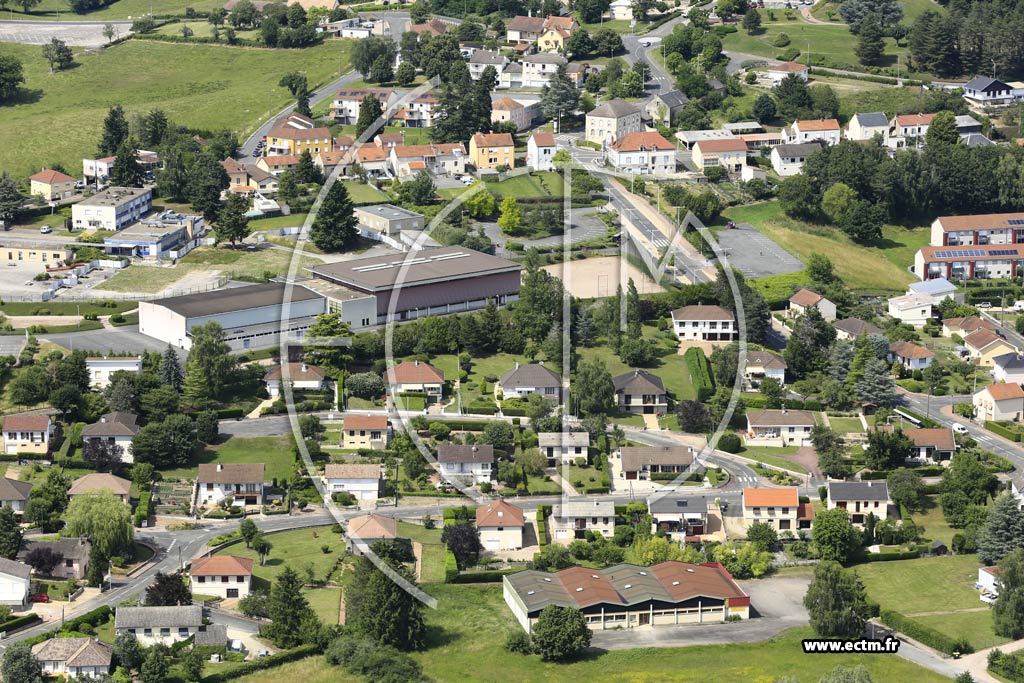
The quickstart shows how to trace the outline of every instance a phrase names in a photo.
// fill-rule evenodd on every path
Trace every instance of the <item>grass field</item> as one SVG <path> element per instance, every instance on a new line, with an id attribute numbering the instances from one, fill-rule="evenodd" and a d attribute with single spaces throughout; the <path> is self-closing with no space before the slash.
<path id="1" fill-rule="evenodd" d="M 520 175 L 509 178 L 499 183 L 484 183 L 488 190 L 500 200 L 508 195 L 518 198 L 529 198 L 544 197 L 561 198 L 564 194 L 562 177 L 554 172 L 535 172 L 533 173 Z"/>
<path id="2" fill-rule="evenodd" d="M 878 292 L 904 291 L 902 285 L 915 279 L 905 268 L 913 263 L 913 253 L 929 240 L 926 229 L 912 230 L 891 226 L 884 226 L 882 238 L 869 245 L 856 244 L 836 228 L 813 225 L 792 219 L 785 215 L 776 201 L 728 209 L 723 214 L 724 219 L 750 223 L 793 255 L 805 261 L 814 253 L 820 253 L 831 259 L 836 273 L 850 288 Z"/>
<path id="3" fill-rule="evenodd" d="M 298 214 L 284 215 L 250 221 L 249 226 L 252 231 L 263 231 L 274 230 L 286 227 L 301 227 L 305 221 L 307 214 L 299 213 Z"/>
<path id="4" fill-rule="evenodd" d="M 334 586 L 327 586 L 318 588 L 306 588 L 303 592 L 319 619 L 326 624 L 333 624 L 338 623 L 340 610 L 340 603 L 342 595 L 342 588 Z"/>
<path id="5" fill-rule="evenodd" d="M 859 418 L 853 417 L 829 417 L 829 423 L 833 431 L 844 433 L 861 433 L 865 431 Z"/>
<path id="6" fill-rule="evenodd" d="M 771 447 L 757 447 L 745 448 L 737 454 L 757 461 L 768 465 L 772 465 L 805 474 L 808 472 L 804 466 L 780 456 L 792 454 L 796 452 L 797 448 L 792 446 L 775 448 Z"/>
<path id="7" fill-rule="evenodd" d="M 657 331 L 652 326 L 645 326 L 643 332 L 645 338 L 657 340 L 661 354 L 660 363 L 648 370 L 662 379 L 666 388 L 674 397 L 675 401 L 694 399 L 696 394 L 684 357 L 677 353 L 677 341 L 657 337 Z M 581 359 L 597 359 L 604 363 L 613 377 L 629 372 L 633 369 L 621 361 L 616 353 L 606 347 L 578 348 Z M 635 416 L 640 418 L 639 424 L 643 424 L 641 416 Z"/>
<path id="8" fill-rule="evenodd" d="M 287 565 L 305 577 L 305 567 L 311 563 L 317 578 L 324 578 L 344 551 L 344 542 L 340 534 L 333 533 L 325 527 L 309 529 L 298 529 L 271 534 L 266 537 L 272 547 L 265 564 L 261 567 L 258 555 L 242 543 L 231 545 L 217 553 L 252 559 L 256 560 L 253 570 L 254 576 L 265 581 L 272 581 Z M 330 553 L 323 553 L 320 548 L 324 545 L 330 546 Z"/>
<path id="9" fill-rule="evenodd" d="M 290 478 L 293 468 L 292 436 L 289 434 L 281 436 L 253 437 L 231 437 L 218 445 L 204 447 L 188 466 L 162 472 L 164 479 L 190 479 L 196 476 L 196 467 L 202 463 L 266 463 L 265 479 L 269 481 L 276 478 L 281 480 Z"/>
<path id="10" fill-rule="evenodd" d="M 952 537 L 958 532 L 947 524 L 940 505 L 938 496 L 926 496 L 925 511 L 910 513 L 915 525 L 925 528 L 923 534 L 927 539 L 942 541 L 949 547 L 952 543 Z"/>
<path id="11" fill-rule="evenodd" d="M 444 582 L 444 546 L 441 541 L 441 528 L 427 529 L 420 525 L 398 521 L 397 532 L 398 536 L 421 543 L 423 547 L 422 565 L 420 580 L 420 584 L 438 584 Z M 439 518 L 434 521 L 439 525 L 443 522 Z"/>
<path id="12" fill-rule="evenodd" d="M 106 112 L 115 104 L 122 104 L 128 117 L 157 108 L 163 109 L 174 123 L 204 130 L 228 128 L 244 135 L 268 116 L 268 109 L 275 113 L 292 100 L 288 91 L 276 85 L 284 72 L 304 70 L 312 87 L 332 80 L 340 66 L 346 70 L 346 42 L 334 42 L 302 50 L 271 50 L 204 45 L 131 41 L 103 51 L 84 53 L 76 49 L 77 67 L 50 75 L 36 45 L 1 44 L 0 54 L 15 56 L 23 61 L 26 81 L 15 104 L 0 108 L 0 126 L 9 140 L 19 142 L 0 146 L 0 165 L 18 179 L 37 170 L 40 165 L 59 162 L 75 173 L 84 157 L 93 158 Z M 253 81 L 252 74 L 260 74 L 258 81 Z"/>
<path id="13" fill-rule="evenodd" d="M 537 657 L 508 653 L 503 647 L 508 634 L 519 628 L 502 600 L 501 585 L 438 585 L 428 591 L 440 601 L 438 610 L 423 610 L 428 634 L 428 650 L 413 655 L 430 679 L 439 683 L 452 683 L 471 680 L 475 683 L 570 683 L 599 680 L 603 683 L 768 683 L 783 675 L 810 683 L 840 665 L 851 667 L 863 662 L 876 682 L 913 680 L 917 683 L 938 683 L 948 679 L 896 657 L 867 657 L 860 655 L 809 656 L 802 653 L 800 639 L 811 637 L 810 628 L 793 629 L 765 642 L 682 648 L 656 648 L 590 653 L 581 661 L 569 664 L 544 663 Z M 301 680 L 305 683 L 355 683 L 356 679 L 316 657 L 237 679 L 239 683 L 276 683 L 282 680 Z"/>
<path id="14" fill-rule="evenodd" d="M 933 611 L 939 608 L 947 610 L 969 609 L 985 605 L 980 601 L 978 592 L 974 588 L 980 563 L 975 555 L 950 555 L 909 560 L 871 563 L 857 566 L 856 570 L 866 586 L 869 596 L 885 608 L 894 609 L 904 614 L 910 614 Z M 929 577 L 925 582 L 921 577 Z"/>
<path id="15" fill-rule="evenodd" d="M 903 8 L 904 14 L 902 22 L 908 25 L 912 24 L 914 19 L 926 10 L 930 9 L 940 13 L 944 13 L 943 6 L 928 0 L 903 0 L 899 3 Z M 838 7 L 840 3 L 830 2 L 815 4 L 812 14 L 817 18 L 823 21 L 843 22 L 842 18 L 838 13 Z M 831 10 L 834 12 L 834 18 L 829 20 L 828 11 Z"/>
<path id="16" fill-rule="evenodd" d="M 223 6 L 218 0 L 118 0 L 106 7 L 84 14 L 78 14 L 71 12 L 65 0 L 43 0 L 28 13 L 24 13 L 20 6 L 9 3 L 3 10 L 3 18 L 53 21 L 58 19 L 62 21 L 124 21 L 131 17 L 138 17 L 152 12 L 158 16 L 184 16 L 186 7 L 190 7 L 198 11 L 205 11 Z"/>
<path id="17" fill-rule="evenodd" d="M 368 184 L 354 181 L 341 181 L 348 191 L 351 199 L 355 203 L 369 203 L 373 202 L 382 203 L 386 203 L 392 199 L 387 194 Z"/>
<path id="18" fill-rule="evenodd" d="M 979 605 L 986 607 L 983 611 L 931 615 L 915 617 L 917 621 L 941 632 L 952 638 L 966 637 L 975 650 L 997 646 L 1007 642 L 1007 638 L 996 635 L 993 629 L 993 617 L 991 612 L 979 599 Z"/>
<path id="19" fill-rule="evenodd" d="M 115 304 L 109 307 L 90 302 L 71 302 L 51 301 L 49 302 L 3 302 L 0 306 L 0 312 L 6 316 L 59 315 L 81 315 L 94 314 L 100 316 L 123 312 L 137 307 L 137 302 L 112 302 Z"/>
<path id="20" fill-rule="evenodd" d="M 96 291 L 154 293 L 159 292 L 185 278 L 192 269 L 186 266 L 180 266 L 172 267 L 129 266 L 95 287 Z"/>

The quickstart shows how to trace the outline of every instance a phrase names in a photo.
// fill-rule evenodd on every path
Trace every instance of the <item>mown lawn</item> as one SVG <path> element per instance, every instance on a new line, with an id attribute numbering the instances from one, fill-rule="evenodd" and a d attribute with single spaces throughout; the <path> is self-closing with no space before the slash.
<path id="1" fill-rule="evenodd" d="M 859 418 L 853 417 L 833 417 L 829 416 L 829 423 L 832 430 L 841 433 L 861 433 L 865 431 Z"/>
<path id="2" fill-rule="evenodd" d="M 275 276 L 287 273 L 294 255 L 290 252 L 266 247 L 254 252 L 228 246 L 217 246 L 215 247 L 201 247 L 194 250 L 178 262 L 191 266 L 199 266 L 213 270 L 219 270 L 233 278 L 241 276 L 258 278 L 267 275 Z M 301 255 L 299 259 L 299 268 L 322 263 L 320 259 Z"/>
<path id="3" fill-rule="evenodd" d="M 913 252 L 928 241 L 927 231 L 885 226 L 882 239 L 871 245 L 856 244 L 836 228 L 808 224 L 786 216 L 776 201 L 728 209 L 723 215 L 728 220 L 750 223 L 793 255 L 805 261 L 814 253 L 824 254 L 832 261 L 836 273 L 849 286 L 855 289 L 877 292 L 903 291 L 903 285 L 916 280 L 906 268 L 913 263 Z"/>
<path id="4" fill-rule="evenodd" d="M 183 279 L 194 269 L 180 264 L 173 267 L 139 266 L 130 266 L 119 271 L 105 281 L 97 285 L 94 289 L 98 291 L 154 293 L 159 292 Z"/>
<path id="5" fill-rule="evenodd" d="M 444 562 L 445 548 L 441 541 L 441 530 L 442 520 L 439 518 L 434 521 L 438 528 L 432 529 L 427 529 L 420 525 L 399 521 L 397 531 L 399 537 L 404 537 L 422 544 L 422 552 L 420 584 L 440 584 L 445 581 Z"/>
<path id="6" fill-rule="evenodd" d="M 939 501 L 939 496 L 925 496 L 925 511 L 912 512 L 911 517 L 916 525 L 924 528 L 923 535 L 927 539 L 942 541 L 950 548 L 953 537 L 958 531 L 949 526 L 944 517 Z"/>
<path id="7" fill-rule="evenodd" d="M 202 463 L 262 463 L 266 464 L 265 477 L 268 482 L 274 479 L 285 480 L 291 477 L 294 467 L 291 434 L 278 436 L 256 437 L 231 437 L 226 441 L 213 446 L 205 446 L 186 467 L 162 471 L 164 479 L 193 479 L 196 475 L 196 467 Z"/>
<path id="8" fill-rule="evenodd" d="M 429 592 L 439 600 L 438 610 L 423 609 L 428 635 L 428 649 L 412 656 L 423 666 L 424 673 L 436 683 L 453 683 L 471 680 L 475 683 L 574 683 L 580 681 L 599 681 L 606 683 L 768 683 L 783 676 L 813 682 L 839 665 L 852 667 L 863 662 L 875 681 L 914 681 L 918 683 L 938 683 L 949 679 L 893 656 L 834 655 L 826 658 L 803 654 L 800 639 L 813 637 L 809 628 L 793 629 L 765 642 L 682 648 L 654 648 L 590 653 L 580 661 L 569 664 L 544 663 L 538 657 L 513 654 L 503 649 L 507 636 L 519 628 L 502 599 L 501 585 L 431 585 Z M 320 656 L 237 679 L 239 683 L 276 683 L 282 680 L 301 680 L 305 683 L 349 683 L 355 680 L 342 670 L 328 666 Z"/>
<path id="9" fill-rule="evenodd" d="M 806 474 L 808 470 L 802 465 L 787 459 L 781 456 L 792 454 L 796 452 L 797 448 L 793 446 L 788 446 L 784 447 L 755 447 L 745 448 L 738 453 L 738 455 L 761 462 L 768 465 L 773 465 L 779 467 Z"/>
<path id="10" fill-rule="evenodd" d="M 323 579 L 334 566 L 335 560 L 343 554 L 345 545 L 341 535 L 330 531 L 328 527 L 317 528 L 299 529 L 271 534 L 265 537 L 271 544 L 271 550 L 264 565 L 259 565 L 259 556 L 252 550 L 246 548 L 244 542 L 231 545 L 217 553 L 252 559 L 256 561 L 253 570 L 254 577 L 271 583 L 286 566 L 296 570 L 304 579 L 307 565 L 312 564 L 315 575 L 318 579 Z M 324 545 L 329 547 L 330 553 L 321 552 Z"/>
<path id="11" fill-rule="evenodd" d="M 249 221 L 249 227 L 253 232 L 262 231 L 274 230 L 287 227 L 301 227 L 306 220 L 307 214 L 303 213 L 284 215 L 267 218 L 252 220 Z"/>
<path id="12" fill-rule="evenodd" d="M 974 588 L 980 563 L 975 555 L 950 555 L 890 562 L 878 562 L 859 565 L 855 568 L 867 588 L 869 596 L 884 608 L 893 609 L 907 615 L 938 610 L 951 610 L 975 608 L 984 605 L 979 598 L 979 593 Z"/>
<path id="13" fill-rule="evenodd" d="M 354 181 L 341 181 L 348 191 L 351 199 L 355 204 L 368 203 L 386 203 L 392 200 L 387 194 L 368 184 Z"/>
<path id="14" fill-rule="evenodd" d="M 554 172 L 535 172 L 533 173 L 514 176 L 499 183 L 488 182 L 484 184 L 488 190 L 499 199 L 509 196 L 520 198 L 533 198 L 542 197 L 561 198 L 564 194 L 562 177 Z"/>
<path id="15" fill-rule="evenodd" d="M 982 611 L 946 614 L 939 614 L 915 617 L 917 621 L 941 632 L 952 638 L 965 637 L 976 650 L 997 646 L 1006 643 L 1009 639 L 996 635 L 993 629 L 993 615 L 986 605 L 978 600 L 979 605 L 986 608 Z"/>
<path id="16" fill-rule="evenodd" d="M 321 621 L 327 624 L 338 624 L 340 609 L 340 603 L 342 595 L 342 587 L 326 586 L 317 588 L 307 588 L 302 591 L 313 610 Z"/>
<path id="17" fill-rule="evenodd" d="M 303 70 L 313 88 L 336 77 L 339 66 L 347 70 L 346 57 L 350 41 L 336 41 L 302 50 L 270 50 L 207 45 L 129 41 L 109 49 L 87 52 L 75 47 L 76 67 L 50 75 L 37 45 L 0 44 L 0 54 L 14 56 L 23 61 L 26 80 L 15 103 L 0 108 L 0 127 L 10 144 L 0 146 L 0 166 L 18 180 L 46 164 L 61 163 L 73 173 L 81 173 L 82 158 L 94 156 L 104 119 L 110 107 L 121 103 L 128 118 L 160 107 L 175 124 L 206 130 L 229 128 L 243 136 L 268 117 L 268 109 L 276 113 L 293 99 L 286 89 L 277 85 L 284 72 Z M 127 3 L 148 8 L 149 2 L 142 0 L 121 0 L 112 6 L 129 15 Z M 258 86 L 252 74 L 260 74 Z"/>
<path id="18" fill-rule="evenodd" d="M 103 8 L 83 14 L 72 13 L 66 0 L 43 0 L 28 13 L 24 13 L 21 7 L 12 3 L 7 5 L 3 11 L 4 18 L 53 21 L 58 19 L 58 9 L 60 21 L 126 21 L 130 17 L 138 17 L 153 12 L 158 16 L 169 15 L 184 16 L 186 7 L 190 7 L 198 11 L 206 11 L 223 6 L 218 0 L 118 0 Z"/>
<path id="19" fill-rule="evenodd" d="M 661 355 L 657 366 L 645 369 L 661 378 L 666 388 L 676 401 L 694 399 L 696 394 L 690 374 L 683 355 L 678 353 L 678 344 L 673 335 L 672 339 L 662 336 L 654 327 L 644 326 L 643 337 L 655 341 Z M 621 361 L 616 353 L 604 346 L 577 349 L 582 359 L 596 359 L 604 363 L 613 377 L 630 372 L 634 369 Z"/>

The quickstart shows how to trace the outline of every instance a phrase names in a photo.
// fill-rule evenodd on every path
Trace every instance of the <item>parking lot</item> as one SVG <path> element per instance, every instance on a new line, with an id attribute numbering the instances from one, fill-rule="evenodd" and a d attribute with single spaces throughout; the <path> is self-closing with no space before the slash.
<path id="1" fill-rule="evenodd" d="M 803 263 L 783 249 L 749 223 L 741 223 L 731 230 L 723 230 L 717 233 L 716 238 L 724 253 L 723 265 L 727 264 L 750 278 L 758 278 L 795 272 L 804 268 Z"/>
<path id="2" fill-rule="evenodd" d="M 72 47 L 99 47 L 109 42 L 103 34 L 104 22 L 84 22 L 80 23 L 66 22 L 6 21 L 0 21 L 0 42 L 40 45 L 47 43 L 53 38 L 59 38 Z M 130 31 L 131 22 L 114 22 L 116 36 L 126 36 Z"/>
<path id="3" fill-rule="evenodd" d="M 32 297 L 38 299 L 43 288 L 42 284 L 34 281 L 33 278 L 43 270 L 42 264 L 34 263 L 4 260 L 0 270 L 0 290 L 5 298 L 16 300 L 21 297 Z"/>

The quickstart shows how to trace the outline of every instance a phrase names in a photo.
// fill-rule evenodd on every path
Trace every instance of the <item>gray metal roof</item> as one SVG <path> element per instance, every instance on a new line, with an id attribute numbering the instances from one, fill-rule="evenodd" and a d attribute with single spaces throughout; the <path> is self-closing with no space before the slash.
<path id="1" fill-rule="evenodd" d="M 379 205 L 362 206 L 354 208 L 357 214 L 362 212 L 379 216 L 389 219 L 423 218 L 423 215 L 392 204 L 377 204 Z"/>
<path id="2" fill-rule="evenodd" d="M 873 324 L 857 318 L 849 318 L 836 321 L 832 324 L 837 330 L 841 330 L 855 337 L 858 337 L 865 334 L 881 334 L 882 330 Z"/>
<path id="3" fill-rule="evenodd" d="M 552 514 L 555 518 L 561 519 L 577 517 L 591 517 L 595 516 L 606 517 L 615 517 L 615 506 L 614 501 L 603 501 L 571 500 L 566 502 L 553 505 Z"/>
<path id="4" fill-rule="evenodd" d="M 437 458 L 439 463 L 478 463 L 493 462 L 494 458 L 493 446 L 488 444 L 467 445 L 451 444 L 441 444 L 437 450 Z"/>
<path id="5" fill-rule="evenodd" d="M 209 624 L 202 630 L 195 634 L 193 644 L 197 646 L 202 646 L 206 645 L 215 646 L 223 646 L 227 641 L 227 626 L 222 624 Z"/>
<path id="6" fill-rule="evenodd" d="M 974 147 L 991 146 L 996 144 L 981 133 L 970 133 L 961 137 L 960 143 L 965 146 Z"/>
<path id="7" fill-rule="evenodd" d="M 828 487 L 828 499 L 834 501 L 889 501 L 889 495 L 886 481 L 872 481 L 870 482 L 829 482 Z"/>
<path id="8" fill-rule="evenodd" d="M 996 357 L 993 360 L 993 364 L 1005 370 L 1018 369 L 1024 368 L 1024 358 L 1014 352 L 1010 352 Z"/>
<path id="9" fill-rule="evenodd" d="M 659 93 L 657 96 L 663 103 L 671 109 L 684 106 L 689 100 L 688 96 L 675 89 Z"/>
<path id="10" fill-rule="evenodd" d="M 161 628 L 198 627 L 202 625 L 202 607 L 197 605 L 185 605 L 183 606 L 153 606 L 131 607 L 118 607 L 115 612 L 115 628 Z"/>
<path id="11" fill-rule="evenodd" d="M 478 64 L 505 64 L 506 58 L 497 52 L 488 50 L 479 49 L 481 50 L 475 50 L 473 54 L 469 59 L 469 63 Z"/>
<path id="12" fill-rule="evenodd" d="M 24 559 L 33 547 L 44 544 L 67 559 L 83 561 L 87 559 L 92 545 L 87 539 L 70 537 L 48 540 L 25 538 L 18 554 L 18 559 Z"/>
<path id="13" fill-rule="evenodd" d="M 242 287 L 232 288 L 161 299 L 153 302 L 187 318 L 207 316 L 284 304 L 286 287 L 284 283 L 272 282 Z M 320 295 L 299 285 L 293 285 L 288 299 L 292 302 L 305 301 L 324 298 Z"/>
<path id="14" fill-rule="evenodd" d="M 885 114 L 881 112 L 872 112 L 868 113 L 856 113 L 853 118 L 863 127 L 887 127 L 889 122 Z"/>
<path id="15" fill-rule="evenodd" d="M 635 394 L 640 393 L 665 393 L 664 385 L 661 378 L 645 370 L 638 369 L 613 378 L 613 382 L 616 392 Z"/>
<path id="16" fill-rule="evenodd" d="M 912 292 L 931 295 L 955 292 L 956 286 L 951 283 L 945 278 L 936 278 L 910 284 L 909 288 Z"/>
<path id="17" fill-rule="evenodd" d="M 1012 90 L 1009 85 L 996 79 L 982 76 L 976 76 L 966 83 L 962 88 L 969 89 L 986 91 L 991 90 L 995 91 L 1006 90 Z"/>
<path id="18" fill-rule="evenodd" d="M 772 151 L 777 151 L 780 157 L 795 157 L 806 156 L 819 151 L 824 147 L 820 141 L 813 142 L 794 144 L 785 144 L 774 147 Z"/>

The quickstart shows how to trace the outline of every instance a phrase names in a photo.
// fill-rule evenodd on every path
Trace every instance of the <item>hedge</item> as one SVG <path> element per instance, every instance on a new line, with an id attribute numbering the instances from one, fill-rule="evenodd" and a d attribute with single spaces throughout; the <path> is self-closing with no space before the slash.
<path id="1" fill-rule="evenodd" d="M 230 683 L 248 674 L 273 668 L 317 654 L 320 648 L 313 644 L 307 644 L 266 657 L 246 662 L 228 671 L 216 672 L 202 677 L 203 683 Z"/>
<path id="2" fill-rule="evenodd" d="M 243 408 L 227 408 L 217 409 L 216 412 L 218 419 L 238 419 L 244 416 Z"/>
<path id="3" fill-rule="evenodd" d="M 135 527 L 141 527 L 146 520 L 148 520 L 151 504 L 152 493 L 147 491 L 141 494 L 133 515 L 134 523 Z"/>
<path id="4" fill-rule="evenodd" d="M 471 405 L 466 408 L 466 412 L 470 414 L 490 415 L 494 415 L 499 411 L 496 405 L 485 406 L 483 405 Z"/>
<path id="5" fill-rule="evenodd" d="M 996 422 L 985 420 L 984 425 L 985 429 L 1014 442 L 1021 442 L 1021 433 L 1012 430 Z"/>
<path id="6" fill-rule="evenodd" d="M 448 426 L 450 429 L 460 431 L 482 431 L 489 422 L 481 420 L 477 421 L 471 420 L 452 420 L 446 419 L 441 416 L 430 415 L 430 422 L 440 422 Z"/>
<path id="7" fill-rule="evenodd" d="M 823 410 L 823 405 L 819 400 L 811 399 L 802 401 L 787 399 L 786 404 L 787 409 L 818 411 Z M 761 395 L 757 395 L 743 394 L 742 399 L 746 408 L 767 408 L 767 398 Z"/>
<path id="8" fill-rule="evenodd" d="M 12 632 L 41 620 L 38 614 L 32 613 L 30 614 L 13 618 L 0 624 L 0 632 L 8 633 Z"/>
<path id="9" fill-rule="evenodd" d="M 506 575 L 516 573 L 524 569 L 517 567 L 513 568 L 500 570 L 488 570 L 457 574 L 450 583 L 492 583 L 501 582 Z"/>
<path id="10" fill-rule="evenodd" d="M 456 559 L 454 553 L 446 547 L 445 552 L 444 570 L 445 574 L 445 583 L 452 583 L 456 581 L 459 575 L 459 572 Z"/>
<path id="11" fill-rule="evenodd" d="M 107 623 L 114 611 L 111 607 L 104 605 L 88 612 L 74 619 L 68 620 L 61 626 L 45 633 L 26 639 L 23 641 L 29 648 L 46 640 L 56 637 L 61 632 L 69 632 L 78 631 L 83 624 L 88 624 L 94 627 Z"/>
<path id="12" fill-rule="evenodd" d="M 714 385 L 707 359 L 703 351 L 697 347 L 690 347 L 684 354 L 684 358 L 691 377 L 691 380 L 697 391 L 697 400 L 702 402 L 710 399 L 714 392 Z"/>
<path id="13" fill-rule="evenodd" d="M 882 623 L 924 644 L 951 655 L 955 652 L 964 653 L 970 653 L 974 651 L 968 642 L 952 638 L 929 627 L 892 610 L 884 609 L 879 612 Z"/>
<path id="14" fill-rule="evenodd" d="M 864 562 L 882 562 L 913 559 L 918 559 L 920 556 L 920 552 L 916 550 L 897 553 L 866 553 L 864 557 Z"/>

